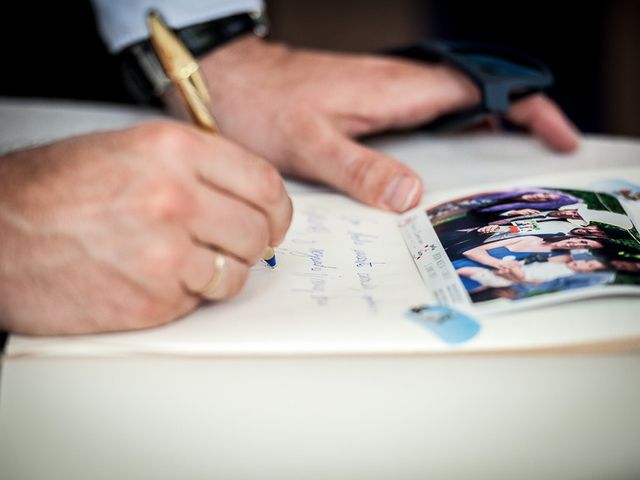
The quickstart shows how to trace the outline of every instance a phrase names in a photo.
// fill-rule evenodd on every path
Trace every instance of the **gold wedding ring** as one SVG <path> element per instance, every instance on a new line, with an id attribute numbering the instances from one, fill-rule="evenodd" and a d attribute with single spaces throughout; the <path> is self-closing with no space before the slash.
<path id="1" fill-rule="evenodd" d="M 214 266 L 214 270 L 210 279 L 202 288 L 196 291 L 196 293 L 207 299 L 216 299 L 215 294 L 222 282 L 227 262 L 226 256 L 218 252 L 213 251 L 215 255 Z"/>

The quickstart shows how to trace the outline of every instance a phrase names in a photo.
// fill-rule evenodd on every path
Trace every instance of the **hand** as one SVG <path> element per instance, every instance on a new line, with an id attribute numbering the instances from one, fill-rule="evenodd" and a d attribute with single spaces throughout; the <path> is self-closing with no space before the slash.
<path id="1" fill-rule="evenodd" d="M 488 226 L 484 226 L 477 229 L 477 232 L 484 234 L 490 234 L 495 233 L 499 231 L 501 227 L 500 225 L 486 225 Z"/>
<path id="2" fill-rule="evenodd" d="M 524 209 L 519 209 L 511 210 L 504 212 L 503 216 L 520 216 L 535 215 L 540 213 L 540 210 L 528 208 L 522 208 Z"/>
<path id="3" fill-rule="evenodd" d="M 497 259 L 492 257 L 492 262 L 487 264 L 492 267 L 499 270 L 501 269 L 505 269 L 507 270 L 512 268 L 517 269 L 521 267 L 521 263 L 517 260 Z"/>
<path id="4" fill-rule="evenodd" d="M 428 66 L 399 59 L 360 55 L 333 54 L 291 49 L 247 36 L 213 52 L 200 61 L 212 91 L 213 110 L 225 135 L 268 159 L 283 173 L 329 184 L 368 204 L 395 211 L 403 211 L 419 202 L 422 186 L 417 175 L 399 161 L 354 142 L 353 138 L 380 131 L 419 125 L 450 111 L 466 108 L 478 102 L 480 95 L 473 83 L 458 71 L 442 66 Z M 555 105 L 543 96 L 535 96 L 514 104 L 509 116 L 512 121 L 529 128 L 551 147 L 564 151 L 575 149 L 577 138 L 575 130 Z"/>
<path id="5" fill-rule="evenodd" d="M 26 334 L 69 334 L 143 328 L 166 323 L 189 312 L 203 299 L 196 293 L 212 279 L 217 254 L 210 246 L 226 256 L 226 267 L 219 287 L 211 295 L 211 299 L 225 299 L 237 293 L 247 278 L 249 266 L 258 261 L 266 246 L 280 243 L 292 218 L 291 204 L 275 167 L 221 138 L 200 132 L 194 128 L 170 122 L 153 122 L 125 130 L 81 136 L 47 146 L 16 152 L 0 159 L 0 328 Z"/>
<path id="6" fill-rule="evenodd" d="M 519 262 L 505 262 L 493 273 L 513 282 L 520 283 L 524 281 L 524 273 Z"/>

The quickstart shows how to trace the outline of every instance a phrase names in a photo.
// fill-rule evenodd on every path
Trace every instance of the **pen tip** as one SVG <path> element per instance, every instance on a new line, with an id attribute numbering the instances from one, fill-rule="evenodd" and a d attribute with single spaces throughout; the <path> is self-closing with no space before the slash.
<path id="1" fill-rule="evenodd" d="M 272 247 L 267 247 L 263 253 L 262 259 L 271 267 L 275 267 L 276 263 L 275 253 Z"/>

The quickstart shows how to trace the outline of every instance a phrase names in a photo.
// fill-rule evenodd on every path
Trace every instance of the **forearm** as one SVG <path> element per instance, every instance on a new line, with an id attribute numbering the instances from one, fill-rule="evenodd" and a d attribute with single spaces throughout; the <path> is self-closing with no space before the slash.
<path id="1" fill-rule="evenodd" d="M 468 259 L 487 266 L 494 268 L 498 268 L 502 265 L 502 261 L 493 257 L 483 248 L 479 247 L 466 252 L 464 254 Z"/>

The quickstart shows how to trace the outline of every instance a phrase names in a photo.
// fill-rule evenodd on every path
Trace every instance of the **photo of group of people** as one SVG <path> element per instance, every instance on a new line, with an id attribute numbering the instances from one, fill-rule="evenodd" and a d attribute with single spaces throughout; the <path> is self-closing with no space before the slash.
<path id="1" fill-rule="evenodd" d="M 615 196 L 604 192 L 551 188 L 520 188 L 481 193 L 440 204 L 427 210 L 428 216 L 455 270 L 474 303 L 493 301 L 499 299 L 519 300 L 571 290 L 599 287 L 608 288 L 612 285 L 638 286 L 640 291 L 640 235 L 633 221 Z"/>

